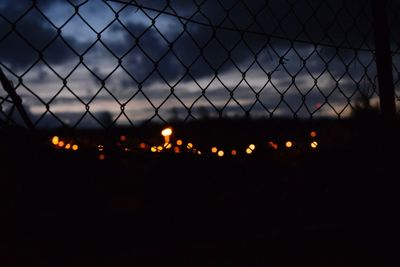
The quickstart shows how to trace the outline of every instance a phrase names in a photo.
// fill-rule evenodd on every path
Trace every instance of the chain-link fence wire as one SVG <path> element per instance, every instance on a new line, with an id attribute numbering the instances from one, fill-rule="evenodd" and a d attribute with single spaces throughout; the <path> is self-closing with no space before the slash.
<path id="1" fill-rule="evenodd" d="M 287 117 L 292 118 L 345 118 L 351 116 L 363 97 L 373 106 L 380 104 L 374 52 L 374 37 L 371 14 L 371 1 L 351 0 L 310 1 L 272 0 L 268 1 L 214 0 L 173 1 L 41 0 L 7 1 L 0 2 L 0 66 L 12 84 L 35 128 L 66 128 L 105 127 L 128 125 L 134 127 L 154 122 L 189 121 L 203 118 L 242 117 L 271 118 Z M 392 37 L 392 49 L 394 81 L 398 100 L 399 74 L 399 1 L 391 0 L 388 7 Z M 23 124 L 12 97 L 5 89 L 0 92 L 0 120 L 2 125 Z"/>

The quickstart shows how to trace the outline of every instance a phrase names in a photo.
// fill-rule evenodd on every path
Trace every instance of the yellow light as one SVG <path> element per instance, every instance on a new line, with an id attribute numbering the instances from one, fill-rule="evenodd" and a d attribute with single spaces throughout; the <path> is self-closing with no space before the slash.
<path id="1" fill-rule="evenodd" d="M 211 150 L 212 153 L 217 153 L 218 149 L 216 147 L 212 147 Z"/>
<path id="2" fill-rule="evenodd" d="M 143 142 L 139 144 L 139 146 L 141 149 L 145 149 L 146 148 L 146 144 Z"/>
<path id="3" fill-rule="evenodd" d="M 246 152 L 248 154 L 250 154 L 254 151 L 252 149 L 248 148 L 247 147 Z"/>
<path id="4" fill-rule="evenodd" d="M 104 160 L 105 159 L 105 155 L 103 154 L 101 154 L 98 156 L 99 160 Z"/>
<path id="5" fill-rule="evenodd" d="M 158 146 L 157 148 L 157 152 L 158 150 L 159 152 L 163 150 L 163 147 L 162 146 Z"/>
<path id="6" fill-rule="evenodd" d="M 123 142 L 127 140 L 125 139 L 127 139 L 125 135 L 121 135 L 120 138 L 120 140 Z"/>
<path id="7" fill-rule="evenodd" d="M 65 149 L 69 150 L 71 147 L 71 145 L 70 144 L 66 144 Z"/>
<path id="8" fill-rule="evenodd" d="M 311 142 L 310 146 L 312 147 L 310 148 L 316 149 L 318 145 L 318 142 L 317 141 L 313 141 L 314 142 Z"/>
<path id="9" fill-rule="evenodd" d="M 232 156 L 236 156 L 237 154 L 237 150 L 232 150 L 231 153 Z"/>
<path id="10" fill-rule="evenodd" d="M 176 141 L 176 144 L 179 146 L 183 144 L 183 141 L 179 139 L 179 140 Z"/>
<path id="11" fill-rule="evenodd" d="M 165 144 L 164 146 L 166 149 L 170 149 L 172 146 L 172 144 L 170 143 Z"/>
<path id="12" fill-rule="evenodd" d="M 293 147 L 293 142 L 289 141 L 288 140 L 285 144 L 286 147 L 289 148 Z"/>
<path id="13" fill-rule="evenodd" d="M 63 141 L 59 141 L 58 144 L 59 147 L 63 147 L 64 146 L 64 142 Z"/>
<path id="14" fill-rule="evenodd" d="M 223 157 L 224 155 L 224 151 L 220 150 L 219 152 L 218 150 L 218 155 L 219 157 Z"/>
<path id="15" fill-rule="evenodd" d="M 59 141 L 59 137 L 58 136 L 54 136 L 52 139 L 52 144 L 57 145 L 58 145 Z"/>
<path id="16" fill-rule="evenodd" d="M 98 149 L 99 151 L 103 151 L 104 150 L 104 146 L 102 145 L 98 145 Z"/>
<path id="17" fill-rule="evenodd" d="M 79 146 L 75 144 L 72 146 L 72 148 L 75 152 L 76 151 L 79 149 Z"/>
<path id="18" fill-rule="evenodd" d="M 315 131 L 311 131 L 310 134 L 311 138 L 312 136 L 313 138 L 317 136 L 317 133 Z"/>
<path id="19" fill-rule="evenodd" d="M 166 128 L 161 131 L 161 135 L 165 137 L 172 135 L 172 129 L 168 127 L 169 128 Z"/>
<path id="20" fill-rule="evenodd" d="M 193 148 L 193 144 L 192 143 L 188 143 L 187 146 L 188 149 L 192 149 Z"/>
<path id="21" fill-rule="evenodd" d="M 158 147 L 155 146 L 151 147 L 151 152 L 157 152 L 157 148 Z"/>
<path id="22" fill-rule="evenodd" d="M 255 145 L 254 144 L 250 144 L 249 147 L 252 151 L 253 150 L 255 149 Z"/>

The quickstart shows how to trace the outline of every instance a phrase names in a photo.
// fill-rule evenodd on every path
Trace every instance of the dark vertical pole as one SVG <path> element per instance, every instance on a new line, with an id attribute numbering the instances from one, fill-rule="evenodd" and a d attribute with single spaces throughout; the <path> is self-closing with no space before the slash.
<path id="1" fill-rule="evenodd" d="M 376 60 L 378 78 L 381 112 L 384 118 L 389 121 L 392 121 L 396 112 L 392 68 L 392 61 L 390 49 L 390 31 L 388 23 L 387 8 L 387 0 L 372 0 L 372 9 L 374 33 L 375 40 Z"/>

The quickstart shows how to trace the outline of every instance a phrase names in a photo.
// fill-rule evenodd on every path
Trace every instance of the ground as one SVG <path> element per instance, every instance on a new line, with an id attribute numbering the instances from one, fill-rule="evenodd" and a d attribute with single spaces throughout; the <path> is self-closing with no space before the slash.
<path id="1" fill-rule="evenodd" d="M 81 149 L 76 153 L 59 151 L 48 143 L 51 132 L 31 133 L 24 130 L 2 129 L 1 156 L 1 183 L 5 220 L 5 266 L 130 266 L 134 265 L 146 266 L 357 266 L 361 263 L 370 263 L 375 260 L 382 266 L 396 259 L 396 235 L 395 226 L 399 221 L 397 201 L 399 184 L 396 163 L 399 144 L 394 137 L 396 130 L 388 131 L 381 125 L 359 124 L 343 122 L 339 128 L 329 126 L 329 139 L 336 135 L 341 142 L 315 150 L 302 150 L 297 153 L 283 153 L 266 152 L 250 157 L 245 156 L 220 158 L 208 155 L 153 153 L 122 153 L 115 151 L 102 161 L 98 160 L 98 151 Z M 317 126 L 324 133 L 323 123 Z"/>

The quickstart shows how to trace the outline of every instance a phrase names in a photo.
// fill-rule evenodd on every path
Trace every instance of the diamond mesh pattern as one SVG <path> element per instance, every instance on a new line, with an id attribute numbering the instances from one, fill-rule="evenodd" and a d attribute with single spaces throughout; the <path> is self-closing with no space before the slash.
<path id="1" fill-rule="evenodd" d="M 7 1 L 0 5 L 0 65 L 20 97 L 35 128 L 46 127 L 60 127 L 74 128 L 98 126 L 106 128 L 121 125 L 135 126 L 153 122 L 190 121 L 206 117 L 247 116 L 266 118 L 278 117 L 307 118 L 329 117 L 343 118 L 351 115 L 360 95 L 367 95 L 373 104 L 378 104 L 378 90 L 374 52 L 370 1 L 322 1 L 300 0 L 243 1 L 239 0 L 147 1 L 66 0 L 52 1 L 26 0 L 17 2 Z M 392 32 L 392 48 L 394 83 L 398 101 L 400 80 L 399 19 L 396 12 L 400 8 L 398 1 L 391 0 L 389 4 L 390 27 Z M 12 99 L 3 89 L 0 94 L 0 117 L 2 125 L 22 123 Z"/>

